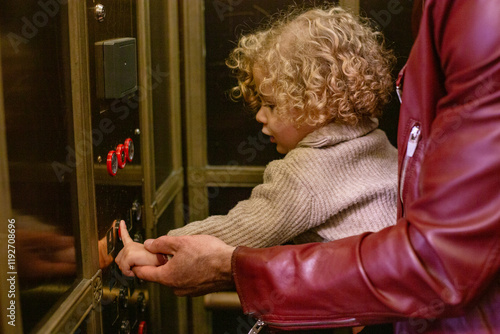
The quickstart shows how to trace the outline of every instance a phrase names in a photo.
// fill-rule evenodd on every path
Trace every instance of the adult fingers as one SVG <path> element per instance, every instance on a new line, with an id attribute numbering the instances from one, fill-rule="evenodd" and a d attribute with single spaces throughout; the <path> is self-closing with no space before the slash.
<path id="1" fill-rule="evenodd" d="M 175 251 L 179 248 L 179 237 L 163 236 L 156 239 L 149 239 L 144 242 L 145 247 L 149 252 L 157 254 L 171 254 L 173 255 Z"/>

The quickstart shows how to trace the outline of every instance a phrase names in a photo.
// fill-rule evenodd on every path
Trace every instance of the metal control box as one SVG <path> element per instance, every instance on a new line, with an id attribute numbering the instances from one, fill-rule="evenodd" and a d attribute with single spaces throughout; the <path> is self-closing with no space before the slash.
<path id="1" fill-rule="evenodd" d="M 98 98 L 113 99 L 121 98 L 138 90 L 137 78 L 136 38 L 120 38 L 101 41 L 95 43 L 96 70 L 97 80 L 97 94 Z"/>

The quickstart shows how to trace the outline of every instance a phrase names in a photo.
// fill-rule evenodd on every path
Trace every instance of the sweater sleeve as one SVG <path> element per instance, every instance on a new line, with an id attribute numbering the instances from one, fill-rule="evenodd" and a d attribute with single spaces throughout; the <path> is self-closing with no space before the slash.
<path id="1" fill-rule="evenodd" d="M 240 202 L 226 215 L 215 215 L 203 220 L 190 223 L 181 228 L 171 230 L 168 234 L 174 236 L 184 235 L 205 234 L 216 236 L 228 244 L 235 246 L 243 245 L 253 247 L 266 247 L 284 243 L 311 227 L 309 223 L 311 210 L 311 196 L 301 182 L 281 159 L 270 163 L 264 172 L 264 182 L 253 189 L 250 198 Z"/>

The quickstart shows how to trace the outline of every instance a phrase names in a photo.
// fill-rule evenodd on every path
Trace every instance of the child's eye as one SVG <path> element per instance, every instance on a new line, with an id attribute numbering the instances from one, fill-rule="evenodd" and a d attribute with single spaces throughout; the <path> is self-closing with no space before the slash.
<path id="1" fill-rule="evenodd" d="M 276 105 L 270 104 L 264 104 L 261 106 L 268 108 L 272 111 L 274 110 L 275 106 Z"/>

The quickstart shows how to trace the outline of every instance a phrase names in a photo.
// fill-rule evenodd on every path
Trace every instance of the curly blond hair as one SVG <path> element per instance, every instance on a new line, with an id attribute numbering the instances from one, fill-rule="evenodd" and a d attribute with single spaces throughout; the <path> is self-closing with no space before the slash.
<path id="1" fill-rule="evenodd" d="M 275 21 L 266 29 L 241 37 L 237 46 L 231 53 L 226 62 L 238 80 L 238 86 L 232 88 L 231 93 L 232 98 L 243 98 L 251 109 L 257 111 L 263 102 L 259 93 L 265 91 L 272 98 L 275 112 L 281 117 L 295 124 L 323 125 L 330 122 L 335 122 L 354 125 L 364 117 L 381 117 L 382 108 L 390 99 L 393 83 L 391 71 L 395 58 L 390 50 L 385 48 L 382 34 L 372 29 L 369 23 L 355 17 L 340 7 L 331 7 L 326 9 L 316 8 L 305 11 L 294 9 Z M 253 72 L 254 67 L 261 69 L 265 76 L 260 87 L 256 87 Z"/>

